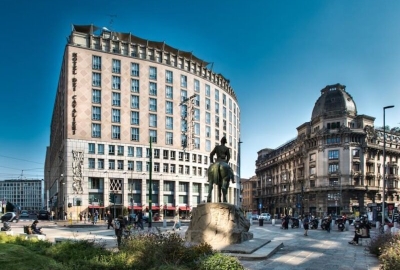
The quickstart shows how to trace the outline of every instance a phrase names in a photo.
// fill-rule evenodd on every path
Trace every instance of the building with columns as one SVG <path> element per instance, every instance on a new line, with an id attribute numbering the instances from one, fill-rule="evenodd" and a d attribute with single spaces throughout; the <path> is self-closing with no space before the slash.
<path id="1" fill-rule="evenodd" d="M 384 139 L 384 130 L 374 126 L 375 117 L 358 114 L 356 104 L 352 97 L 346 90 L 344 85 L 337 84 L 327 86 L 321 90 L 321 95 L 317 100 L 313 109 L 310 121 L 302 124 L 297 128 L 297 137 L 274 149 L 266 148 L 259 151 L 256 163 L 256 174 L 258 179 L 256 201 L 262 204 L 263 212 L 269 212 L 273 214 L 286 214 L 295 215 L 301 213 L 310 213 L 316 216 L 323 216 L 328 214 L 357 213 L 369 213 L 375 221 L 380 215 L 380 204 L 382 200 L 384 172 L 386 167 L 385 213 L 391 215 L 399 203 L 399 194 L 400 134 L 397 129 L 386 130 L 386 160 L 383 159 Z"/>
<path id="2" fill-rule="evenodd" d="M 109 202 L 111 194 L 115 195 L 116 214 L 121 214 L 123 208 L 148 211 L 150 172 L 152 183 L 152 211 L 172 215 L 175 210 L 189 211 L 205 200 L 208 194 L 207 170 L 210 164 L 209 154 L 224 135 L 231 150 L 230 165 L 234 171 L 236 184 L 231 183 L 228 192 L 228 202 L 239 204 L 239 164 L 240 110 L 237 98 L 229 80 L 209 69 L 208 64 L 191 53 L 174 48 L 165 43 L 146 40 L 128 33 L 121 33 L 90 25 L 73 25 L 65 48 L 51 123 L 50 143 L 47 149 L 45 164 L 45 183 L 51 209 L 59 213 L 68 212 L 74 219 L 82 212 L 97 210 L 101 213 L 115 204 Z"/>

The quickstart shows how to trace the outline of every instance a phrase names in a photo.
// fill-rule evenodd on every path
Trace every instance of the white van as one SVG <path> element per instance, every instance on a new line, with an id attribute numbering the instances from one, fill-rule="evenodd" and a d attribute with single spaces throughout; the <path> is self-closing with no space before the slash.
<path id="1" fill-rule="evenodd" d="M 271 219 L 271 215 L 268 213 L 261 213 L 259 217 L 259 219 L 263 219 L 269 221 Z"/>

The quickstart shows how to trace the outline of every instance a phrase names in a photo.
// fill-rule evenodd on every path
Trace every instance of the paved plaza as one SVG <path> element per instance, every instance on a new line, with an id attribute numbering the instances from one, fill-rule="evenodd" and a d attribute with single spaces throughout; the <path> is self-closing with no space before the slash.
<path id="1" fill-rule="evenodd" d="M 303 236 L 304 232 L 301 228 L 285 230 L 281 229 L 279 225 L 265 224 L 261 227 L 255 222 L 250 229 L 256 239 L 267 239 L 272 241 L 250 255 L 238 254 L 232 254 L 240 259 L 241 263 L 249 270 L 281 270 L 292 269 L 301 270 L 305 269 L 312 270 L 348 270 L 346 269 L 365 270 L 369 269 L 374 270 L 379 270 L 379 262 L 376 256 L 372 255 L 362 246 L 355 246 L 348 244 L 354 235 L 354 227 L 350 226 L 349 231 L 339 232 L 336 225 L 330 233 L 320 230 L 309 230 L 308 236 Z M 48 240 L 54 242 L 56 238 L 83 239 L 93 239 L 98 242 L 105 244 L 107 248 L 116 248 L 116 240 L 113 229 L 108 230 L 105 223 L 100 223 L 94 226 L 91 225 L 83 226 L 79 224 L 73 227 L 66 227 L 63 222 L 59 223 L 49 222 L 44 221 L 40 224 L 44 229 Z M 22 226 L 29 224 L 19 223 L 12 225 L 15 234 L 24 232 Z M 162 232 L 168 231 L 172 232 L 171 222 L 167 228 L 162 228 L 162 223 L 155 223 L 154 226 L 157 226 Z M 176 231 L 183 237 L 188 226 L 182 226 L 182 230 Z"/>

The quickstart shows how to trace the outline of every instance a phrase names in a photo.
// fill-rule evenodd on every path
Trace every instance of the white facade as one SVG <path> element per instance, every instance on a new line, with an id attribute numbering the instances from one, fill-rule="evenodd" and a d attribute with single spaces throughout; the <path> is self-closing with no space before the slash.
<path id="1" fill-rule="evenodd" d="M 37 179 L 16 179 L 12 180 L 0 180 L 0 199 L 4 204 L 3 208 L 8 201 L 19 208 L 14 210 L 33 210 L 37 211 L 41 209 L 45 206 L 43 198 L 43 180 Z"/>

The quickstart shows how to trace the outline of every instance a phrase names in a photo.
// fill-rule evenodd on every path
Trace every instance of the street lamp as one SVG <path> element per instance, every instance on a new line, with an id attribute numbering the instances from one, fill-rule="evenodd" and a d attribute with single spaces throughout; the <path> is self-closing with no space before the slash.
<path id="1" fill-rule="evenodd" d="M 382 225 L 386 224 L 385 223 L 384 221 L 385 205 L 385 189 L 386 171 L 386 151 L 385 153 L 386 147 L 386 135 L 385 116 L 385 110 L 388 109 L 395 107 L 392 105 L 390 106 L 383 107 L 383 142 L 384 140 L 383 149 L 383 182 L 382 187 L 383 185 L 382 196 Z"/>

